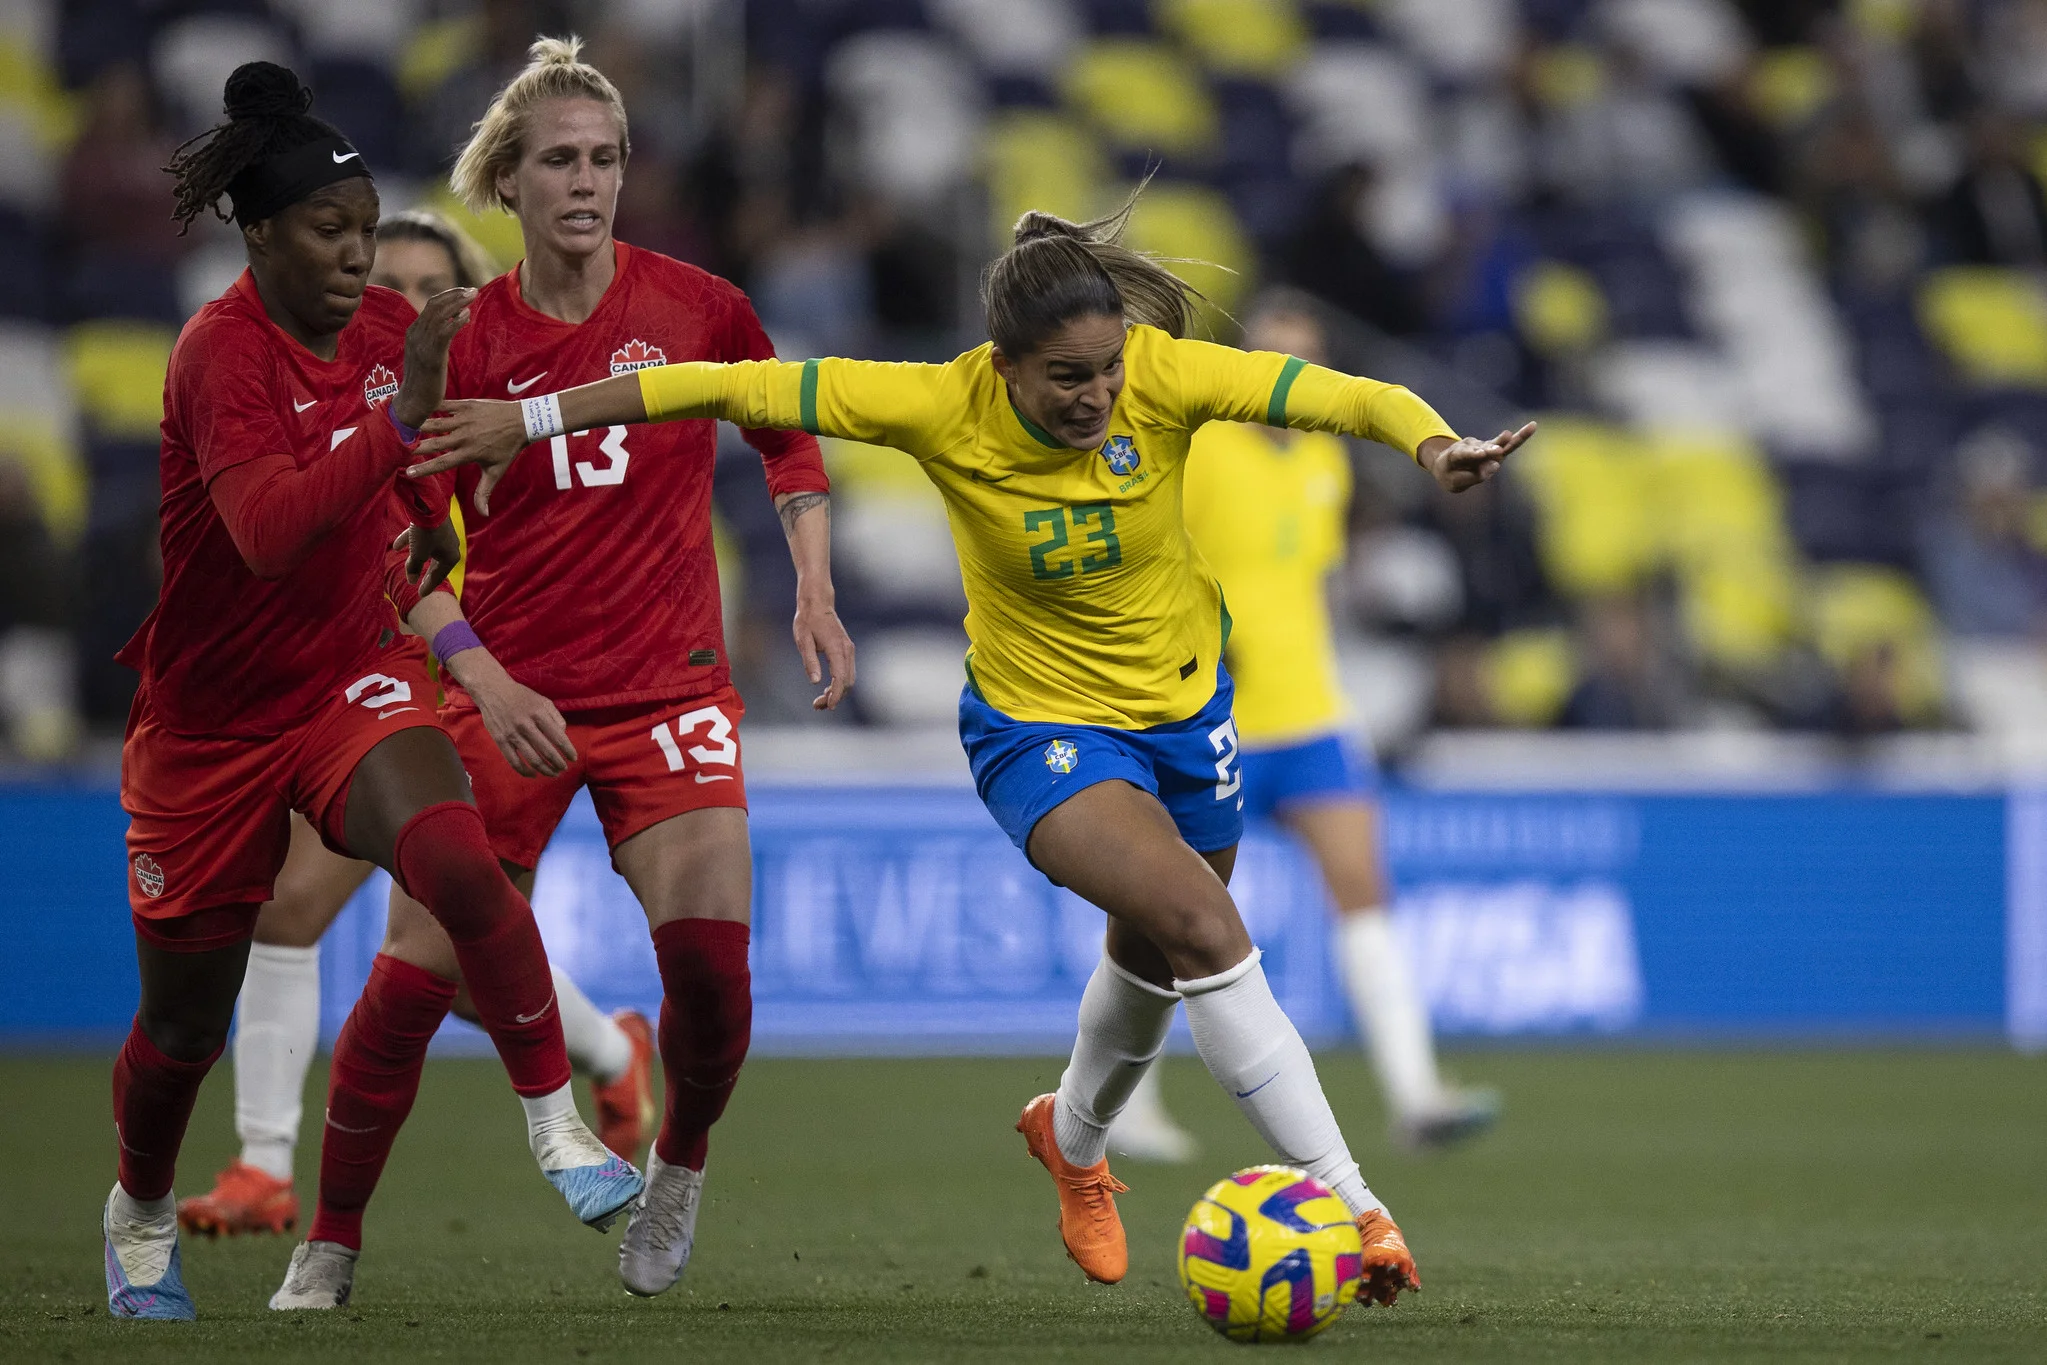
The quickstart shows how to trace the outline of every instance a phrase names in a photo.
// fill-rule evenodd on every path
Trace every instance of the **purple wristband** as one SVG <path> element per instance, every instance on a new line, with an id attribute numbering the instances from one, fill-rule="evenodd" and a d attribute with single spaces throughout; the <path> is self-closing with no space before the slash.
<path id="1" fill-rule="evenodd" d="M 433 654 L 444 665 L 456 654 L 469 649 L 482 647 L 482 642 L 467 620 L 457 620 L 440 629 L 433 638 L 430 647 Z"/>
<path id="2" fill-rule="evenodd" d="M 386 408 L 387 416 L 404 444 L 409 446 L 417 441 L 420 433 L 417 428 L 407 427 L 396 415 L 387 403 Z"/>

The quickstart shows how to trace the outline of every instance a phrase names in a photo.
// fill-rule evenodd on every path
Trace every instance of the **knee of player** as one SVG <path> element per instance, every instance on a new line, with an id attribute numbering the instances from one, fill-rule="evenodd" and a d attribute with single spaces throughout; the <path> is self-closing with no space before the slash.
<path id="1" fill-rule="evenodd" d="M 142 1011 L 139 1017 L 143 1032 L 153 1046 L 164 1055 L 180 1062 L 201 1062 L 220 1053 L 227 1042 L 232 1016 L 232 1004 L 225 1013 L 210 1010 Z"/>
<path id="2" fill-rule="evenodd" d="M 1182 979 L 1192 979 L 1224 972 L 1242 960 L 1251 949 L 1248 935 L 1233 903 L 1226 896 L 1186 905 L 1150 934 L 1172 965 L 1175 975 Z"/>

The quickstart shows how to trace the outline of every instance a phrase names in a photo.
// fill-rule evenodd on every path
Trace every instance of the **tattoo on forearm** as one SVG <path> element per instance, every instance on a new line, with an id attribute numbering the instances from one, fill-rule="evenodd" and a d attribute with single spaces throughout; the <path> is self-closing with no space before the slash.
<path id="1" fill-rule="evenodd" d="M 812 508 L 822 505 L 828 506 L 830 499 L 829 494 L 824 492 L 805 492 L 792 495 L 778 505 L 778 515 L 786 535 L 792 535 L 797 521 Z"/>

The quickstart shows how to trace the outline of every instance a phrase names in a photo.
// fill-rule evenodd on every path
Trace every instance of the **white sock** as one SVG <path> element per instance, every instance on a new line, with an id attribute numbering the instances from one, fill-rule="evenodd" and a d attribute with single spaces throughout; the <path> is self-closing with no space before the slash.
<path id="1" fill-rule="evenodd" d="M 318 1042 L 320 1002 L 319 948 L 266 945 L 252 943 L 238 1006 L 238 1021 L 233 1047 L 236 1129 L 242 1145 L 241 1160 L 275 1178 L 288 1181 L 293 1178 L 295 1145 L 300 1131 L 304 1082 Z"/>
<path id="2" fill-rule="evenodd" d="M 542 1171 L 554 1171 L 603 1164 L 611 1155 L 588 1128 L 577 1111 L 571 1085 L 566 1085 L 540 1097 L 519 1097 L 526 1121 L 530 1147 Z"/>
<path id="3" fill-rule="evenodd" d="M 630 1068 L 633 1058 L 631 1041 L 613 1020 L 601 1012 L 558 965 L 552 965 L 552 978 L 567 1051 L 572 1067 L 604 1084 L 615 1082 Z"/>
<path id="4" fill-rule="evenodd" d="M 110 1209 L 114 1220 L 129 1224 L 159 1222 L 174 1218 L 176 1206 L 175 1195 L 168 1194 L 156 1200 L 144 1201 L 136 1199 L 117 1181 L 113 1191 Z"/>
<path id="5" fill-rule="evenodd" d="M 1071 1058 L 1059 1084 L 1054 1109 L 1054 1137 L 1063 1157 L 1077 1165 L 1090 1166 L 1104 1158 L 1107 1129 L 1164 1045 L 1179 995 L 1146 981 L 1112 961 L 1105 951 L 1085 988 L 1079 1011 L 1079 1025 Z"/>
<path id="6" fill-rule="evenodd" d="M 1428 1108 L 1441 1092 L 1427 1011 L 1417 989 L 1412 968 L 1386 911 L 1376 909 L 1340 914 L 1333 929 L 1333 950 L 1358 1024 L 1366 1039 L 1387 1103 L 1397 1116 L 1413 1116 Z"/>
<path id="7" fill-rule="evenodd" d="M 1176 980 L 1196 1049 L 1214 1078 L 1232 1095 L 1252 1125 L 1286 1164 L 1302 1168 L 1341 1197 L 1355 1214 L 1384 1207 L 1364 1181 L 1328 1105 L 1307 1048 L 1274 997 L 1260 965 L 1261 954 L 1255 947 L 1245 960 L 1221 973 L 1192 981 Z"/>

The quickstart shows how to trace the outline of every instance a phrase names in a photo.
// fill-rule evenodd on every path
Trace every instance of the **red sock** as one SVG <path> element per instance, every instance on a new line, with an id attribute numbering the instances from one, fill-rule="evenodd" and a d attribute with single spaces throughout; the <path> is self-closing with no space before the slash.
<path id="1" fill-rule="evenodd" d="M 336 1242 L 360 1250 L 362 1217 L 399 1131 L 416 1098 L 428 1046 L 455 998 L 456 984 L 418 967 L 381 953 L 374 960 L 371 975 L 339 1035 L 334 1048 L 321 1153 L 319 1200 L 307 1239 Z"/>
<path id="2" fill-rule="evenodd" d="M 404 889 L 428 908 L 452 939 L 468 991 L 518 1094 L 524 1097 L 544 1096 L 570 1083 L 570 1070 L 548 960 L 529 905 L 507 878 L 490 847 L 479 812 L 464 802 L 448 802 L 424 808 L 401 828 L 394 844 L 394 863 Z"/>
<path id="3" fill-rule="evenodd" d="M 665 1077 L 666 1112 L 654 1149 L 664 1162 L 700 1171 L 705 1163 L 709 1130 L 727 1106 L 749 1047 L 752 1010 L 747 924 L 689 917 L 656 925 L 652 934 L 664 991 L 658 1039 Z"/>
<path id="4" fill-rule="evenodd" d="M 146 1036 L 137 1018 L 115 1063 L 112 1079 L 113 1106 L 119 1151 L 118 1170 L 120 1184 L 133 1199 L 145 1201 L 159 1199 L 170 1193 L 179 1150 L 201 1083 L 222 1051 L 197 1062 L 180 1061 L 163 1054 Z"/>

